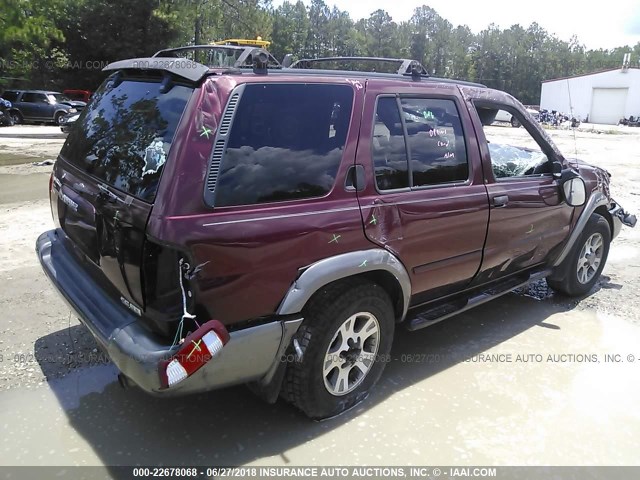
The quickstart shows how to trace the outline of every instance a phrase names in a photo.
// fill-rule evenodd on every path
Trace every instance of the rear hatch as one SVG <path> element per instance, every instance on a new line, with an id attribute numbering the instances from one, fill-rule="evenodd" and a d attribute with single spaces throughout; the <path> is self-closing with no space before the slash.
<path id="1" fill-rule="evenodd" d="M 140 314 L 145 306 L 143 283 L 141 269 L 146 225 L 177 128 L 187 103 L 193 92 L 193 86 L 176 80 L 167 74 L 144 72 L 117 72 L 108 79 L 94 95 L 69 134 L 54 168 L 51 200 L 54 219 L 74 243 L 81 257 L 91 264 L 88 268 L 98 273 L 101 281 L 110 284 L 108 289 L 135 313 Z"/>

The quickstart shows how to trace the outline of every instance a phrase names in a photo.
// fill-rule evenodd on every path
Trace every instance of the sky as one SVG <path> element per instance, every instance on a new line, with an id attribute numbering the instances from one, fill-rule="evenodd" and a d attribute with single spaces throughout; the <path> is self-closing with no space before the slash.
<path id="1" fill-rule="evenodd" d="M 330 6 L 336 5 L 339 9 L 348 11 L 353 19 L 365 18 L 378 9 L 386 10 L 396 22 L 408 20 L 411 16 L 414 8 L 425 4 L 432 7 L 436 12 L 454 25 L 468 25 L 475 34 L 486 28 L 491 22 L 503 29 L 515 24 L 526 27 L 535 21 L 546 30 L 567 42 L 574 33 L 581 43 L 589 49 L 606 48 L 613 48 L 627 44 L 633 46 L 640 41 L 640 0 L 623 0 L 584 2 L 580 0 L 476 0 L 463 2 L 450 0 L 437 3 L 420 0 L 324 0 Z M 280 5 L 283 0 L 273 0 L 274 7 Z M 302 0 L 308 5 L 310 0 Z"/>

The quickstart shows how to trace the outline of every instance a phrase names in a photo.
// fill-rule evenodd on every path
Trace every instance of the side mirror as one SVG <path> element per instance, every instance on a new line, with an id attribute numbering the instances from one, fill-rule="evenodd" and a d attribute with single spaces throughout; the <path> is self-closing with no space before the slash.
<path id="1" fill-rule="evenodd" d="M 563 187 L 564 194 L 567 204 L 573 207 L 578 207 L 584 205 L 586 198 L 586 187 L 583 179 L 579 177 L 575 177 L 570 179 L 563 183 L 562 187 Z"/>

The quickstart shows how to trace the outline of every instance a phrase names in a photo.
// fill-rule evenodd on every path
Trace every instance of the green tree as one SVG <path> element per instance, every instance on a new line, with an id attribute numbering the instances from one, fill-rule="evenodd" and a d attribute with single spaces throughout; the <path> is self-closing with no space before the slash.
<path id="1" fill-rule="evenodd" d="M 106 75 L 100 70 L 103 64 L 126 58 L 145 57 L 169 46 L 179 33 L 157 9 L 157 0 L 139 0 L 134 3 L 124 0 L 89 0 L 82 3 L 70 3 L 68 15 L 58 20 L 58 24 L 66 39 L 63 46 L 68 58 L 67 66 L 60 73 L 68 86 L 94 89 Z"/>
<path id="2" fill-rule="evenodd" d="M 286 54 L 291 53 L 299 57 L 304 55 L 305 44 L 308 34 L 309 20 L 306 8 L 301 0 L 294 4 L 286 1 L 273 12 L 273 29 L 271 38 L 272 44 L 270 48 L 271 53 L 278 59 L 282 59 Z"/>
<path id="3" fill-rule="evenodd" d="M 367 45 L 366 50 L 369 56 L 386 57 L 395 57 L 394 41 L 397 30 L 397 24 L 393 22 L 392 17 L 385 11 L 380 9 L 373 12 L 367 20 L 365 24 L 366 32 L 366 39 Z"/>

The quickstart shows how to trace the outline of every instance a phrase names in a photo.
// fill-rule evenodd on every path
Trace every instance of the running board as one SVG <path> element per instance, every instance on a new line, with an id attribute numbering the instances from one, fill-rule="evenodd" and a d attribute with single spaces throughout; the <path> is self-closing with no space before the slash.
<path id="1" fill-rule="evenodd" d="M 523 276 L 511 278 L 493 285 L 489 288 L 466 299 L 461 299 L 419 311 L 414 314 L 410 311 L 405 325 L 408 330 L 413 331 L 427 327 L 466 311 L 477 306 L 511 292 L 515 289 L 525 286 L 530 283 L 545 278 L 551 274 L 551 270 L 547 270 L 535 273 L 523 280 Z"/>

